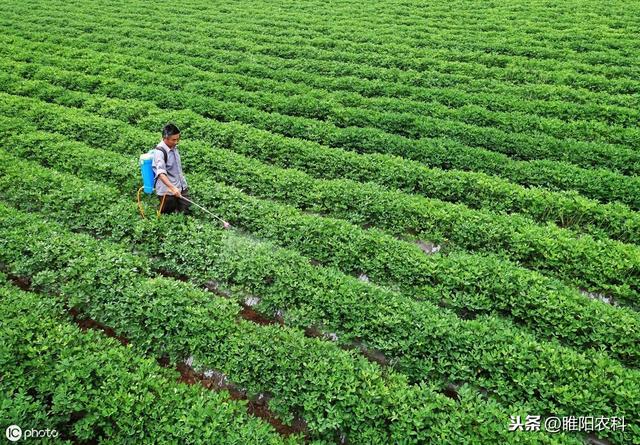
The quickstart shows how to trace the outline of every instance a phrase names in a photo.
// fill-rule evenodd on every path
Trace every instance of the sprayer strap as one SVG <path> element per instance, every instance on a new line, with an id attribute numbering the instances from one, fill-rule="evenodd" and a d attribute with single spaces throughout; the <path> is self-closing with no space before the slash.
<path id="1" fill-rule="evenodd" d="M 165 167 L 168 160 L 168 154 L 166 150 L 162 147 L 160 146 L 156 146 L 155 149 L 161 151 L 163 154 L 164 155 Z M 155 177 L 154 184 L 154 189 L 156 185 L 159 178 L 159 175 Z M 167 170 L 166 172 L 167 176 L 171 176 Z"/>
<path id="2" fill-rule="evenodd" d="M 167 163 L 168 159 L 168 154 L 166 150 L 163 147 L 159 146 L 154 147 L 156 148 L 154 149 L 159 150 L 163 153 L 164 157 L 165 164 Z"/>

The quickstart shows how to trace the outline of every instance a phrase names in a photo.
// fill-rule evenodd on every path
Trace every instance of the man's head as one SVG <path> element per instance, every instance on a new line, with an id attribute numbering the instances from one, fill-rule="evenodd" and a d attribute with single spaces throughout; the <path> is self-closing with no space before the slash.
<path id="1" fill-rule="evenodd" d="M 178 127 L 173 123 L 167 123 L 163 128 L 162 135 L 164 143 L 171 149 L 172 149 L 176 146 L 180 139 L 180 131 Z"/>

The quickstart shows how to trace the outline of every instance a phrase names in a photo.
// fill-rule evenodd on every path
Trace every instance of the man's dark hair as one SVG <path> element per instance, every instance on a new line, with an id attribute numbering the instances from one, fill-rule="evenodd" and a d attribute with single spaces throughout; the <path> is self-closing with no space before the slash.
<path id="1" fill-rule="evenodd" d="M 179 134 L 180 134 L 180 130 L 179 129 L 175 124 L 170 122 L 166 124 L 163 128 L 162 133 L 163 138 L 167 138 L 174 135 Z"/>

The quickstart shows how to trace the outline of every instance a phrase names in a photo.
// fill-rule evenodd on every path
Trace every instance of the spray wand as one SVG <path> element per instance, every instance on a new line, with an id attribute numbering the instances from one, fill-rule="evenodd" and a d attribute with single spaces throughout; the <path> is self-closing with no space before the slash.
<path id="1" fill-rule="evenodd" d="M 191 200 L 183 196 L 180 197 L 180 198 L 194 205 L 208 214 L 212 216 L 217 219 L 223 223 L 223 228 L 227 229 L 231 227 L 231 225 L 218 216 L 214 214 L 207 209 Z"/>

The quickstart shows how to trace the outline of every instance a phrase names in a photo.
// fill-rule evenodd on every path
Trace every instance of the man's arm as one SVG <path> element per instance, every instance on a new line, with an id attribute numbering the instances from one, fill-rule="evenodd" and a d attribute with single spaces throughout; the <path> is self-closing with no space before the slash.
<path id="1" fill-rule="evenodd" d="M 158 178 L 167 186 L 170 192 L 174 195 L 178 197 L 181 197 L 181 192 L 174 186 L 173 186 L 165 173 L 161 173 Z"/>
<path id="2" fill-rule="evenodd" d="M 181 197 L 181 193 L 170 181 L 166 173 L 166 166 L 162 152 L 158 150 L 154 150 L 154 158 L 152 164 L 153 171 L 156 175 L 158 180 L 160 180 L 165 184 L 173 196 Z"/>

